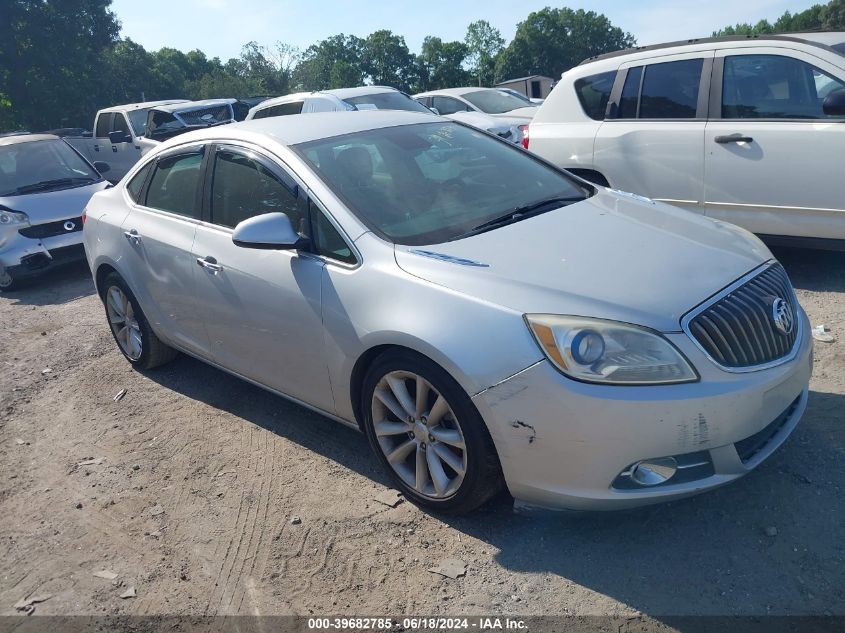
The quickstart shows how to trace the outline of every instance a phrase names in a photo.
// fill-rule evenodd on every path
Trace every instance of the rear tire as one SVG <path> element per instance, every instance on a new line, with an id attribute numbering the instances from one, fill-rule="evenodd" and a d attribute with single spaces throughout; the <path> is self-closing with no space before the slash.
<path id="1" fill-rule="evenodd" d="M 114 272 L 106 276 L 100 287 L 101 291 L 100 295 L 104 305 L 110 330 L 122 354 L 135 367 L 141 369 L 151 369 L 175 359 L 178 352 L 161 341 L 152 330 L 136 298 L 122 277 Z"/>
<path id="2" fill-rule="evenodd" d="M 450 375 L 430 359 L 409 351 L 398 350 L 387 352 L 377 358 L 368 369 L 363 382 L 361 406 L 365 431 L 376 455 L 408 500 L 437 512 L 459 514 L 468 512 L 481 505 L 500 491 L 503 483 L 497 452 L 483 420 L 466 393 Z"/>

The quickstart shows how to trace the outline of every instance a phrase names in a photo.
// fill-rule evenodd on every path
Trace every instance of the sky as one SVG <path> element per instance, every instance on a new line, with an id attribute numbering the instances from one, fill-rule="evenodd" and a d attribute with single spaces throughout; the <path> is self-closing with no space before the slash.
<path id="1" fill-rule="evenodd" d="M 186 51 L 199 48 L 210 57 L 220 57 L 223 61 L 239 55 L 242 46 L 250 41 L 271 45 L 279 41 L 304 49 L 311 44 L 339 32 L 364 37 L 376 30 L 387 29 L 404 36 L 411 51 L 417 53 L 425 36 L 434 35 L 446 41 L 463 40 L 468 23 L 485 18 L 510 41 L 518 24 L 532 11 L 548 6 L 579 8 L 605 14 L 613 24 L 633 34 L 641 45 L 708 36 L 714 31 L 727 25 L 743 22 L 755 23 L 764 18 L 773 21 L 787 10 L 796 13 L 824 0 L 571 0 L 559 3 L 548 0 L 359 0 L 144 0 L 113 0 L 112 9 L 122 23 L 122 36 L 130 38 L 152 51 L 166 46 Z"/>

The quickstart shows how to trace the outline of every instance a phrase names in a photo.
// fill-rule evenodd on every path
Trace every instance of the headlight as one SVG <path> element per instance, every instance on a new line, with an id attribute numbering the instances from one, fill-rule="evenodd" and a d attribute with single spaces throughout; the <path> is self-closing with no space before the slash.
<path id="1" fill-rule="evenodd" d="M 567 316 L 540 314 L 528 314 L 525 319 L 535 338 L 549 360 L 563 373 L 571 378 L 587 382 L 627 385 L 664 384 L 698 381 L 698 375 L 681 353 L 667 340 L 658 333 L 649 329 L 614 321 Z"/>
<path id="2" fill-rule="evenodd" d="M 9 210 L 0 210 L 0 226 L 17 225 L 28 225 L 29 223 L 28 217 L 26 214 Z"/>

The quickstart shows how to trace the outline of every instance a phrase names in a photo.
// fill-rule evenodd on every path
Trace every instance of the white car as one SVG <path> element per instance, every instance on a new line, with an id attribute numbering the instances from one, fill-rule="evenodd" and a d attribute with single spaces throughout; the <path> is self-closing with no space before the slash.
<path id="1" fill-rule="evenodd" d="M 366 86 L 354 88 L 336 89 L 320 91 L 295 93 L 264 101 L 250 109 L 246 120 L 258 119 L 279 116 L 320 112 L 335 112 L 361 110 L 402 110 L 418 112 L 431 113 L 428 109 L 420 105 L 404 93 L 393 88 L 382 86 Z"/>
<path id="2" fill-rule="evenodd" d="M 95 117 L 93 134 L 82 137 L 66 137 L 67 142 L 84 155 L 89 162 L 101 161 L 109 164 L 108 180 L 115 182 L 121 179 L 134 165 L 143 153 L 141 139 L 145 136 L 148 112 L 151 108 L 186 102 L 184 98 L 128 104 L 110 107 L 98 111 Z"/>
<path id="3" fill-rule="evenodd" d="M 430 91 L 413 95 L 415 99 L 438 114 L 492 133 L 518 144 L 522 142 L 524 132 L 538 110 L 536 106 L 525 102 L 524 98 L 518 98 L 499 89 L 490 88 L 466 87 Z"/>
<path id="4" fill-rule="evenodd" d="M 530 124 L 528 146 L 541 157 L 599 184 L 629 191 L 739 225 L 776 242 L 840 248 L 845 240 L 845 191 L 840 168 L 845 151 L 845 32 L 761 36 L 757 38 L 719 38 L 655 46 L 613 53 L 592 59 L 565 73 Z"/>

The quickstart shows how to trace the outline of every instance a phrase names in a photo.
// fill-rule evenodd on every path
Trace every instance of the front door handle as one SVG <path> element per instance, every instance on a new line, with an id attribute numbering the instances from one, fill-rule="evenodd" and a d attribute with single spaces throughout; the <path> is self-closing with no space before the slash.
<path id="1" fill-rule="evenodd" d="M 99 146 L 100 145 L 95 144 L 94 147 L 94 151 L 98 152 L 100 151 Z"/>
<path id="2" fill-rule="evenodd" d="M 140 244 L 141 239 L 136 229 L 132 229 L 128 231 L 124 231 L 124 235 L 129 242 L 136 245 Z"/>
<path id="3" fill-rule="evenodd" d="M 716 136 L 714 140 L 717 144 L 740 143 L 749 143 L 753 142 L 753 138 L 748 136 L 744 136 L 739 134 Z"/>
<path id="4" fill-rule="evenodd" d="M 215 275 L 223 271 L 223 267 L 217 263 L 217 261 L 213 256 L 208 256 L 204 258 L 196 258 L 197 264 L 202 267 L 208 270 Z"/>

